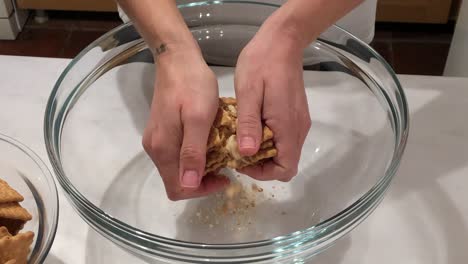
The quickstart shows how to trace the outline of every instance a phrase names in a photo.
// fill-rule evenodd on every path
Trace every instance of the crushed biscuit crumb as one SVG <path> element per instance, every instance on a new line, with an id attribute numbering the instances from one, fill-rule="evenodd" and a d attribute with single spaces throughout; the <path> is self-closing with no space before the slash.
<path id="1" fill-rule="evenodd" d="M 253 191 L 258 192 L 263 192 L 263 188 L 260 187 L 254 183 L 253 182 L 252 187 L 251 185 Z"/>
<path id="2" fill-rule="evenodd" d="M 255 219 L 252 217 L 259 202 L 266 201 L 267 197 L 263 192 L 264 189 L 255 184 L 249 186 L 243 184 L 236 180 L 231 180 L 230 184 L 224 191 L 211 196 L 214 198 L 212 206 L 201 208 L 195 212 L 195 216 L 194 220 L 195 224 L 204 225 L 208 228 L 212 229 L 220 225 L 222 225 L 232 231 L 241 230 L 247 230 L 253 226 Z"/>

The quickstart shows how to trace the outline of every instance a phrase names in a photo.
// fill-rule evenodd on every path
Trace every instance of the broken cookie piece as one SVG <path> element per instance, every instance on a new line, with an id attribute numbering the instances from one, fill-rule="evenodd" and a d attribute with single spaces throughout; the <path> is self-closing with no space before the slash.
<path id="1" fill-rule="evenodd" d="M 209 135 L 205 173 L 213 172 L 226 167 L 233 169 L 240 169 L 248 166 L 257 165 L 277 155 L 277 151 L 274 145 L 273 136 L 273 132 L 266 126 L 263 127 L 263 134 L 262 143 L 257 154 L 249 157 L 243 157 L 239 154 L 236 134 L 237 126 L 237 101 L 233 98 L 221 98 L 217 115 Z"/>
<path id="2" fill-rule="evenodd" d="M 15 235 L 21 230 L 26 222 L 32 219 L 32 217 L 30 213 L 20 205 L 16 201 L 11 203 L 4 203 L 0 204 L 0 226 L 3 226 L 7 228 L 10 234 Z"/>
<path id="3" fill-rule="evenodd" d="M 0 240 L 0 263 L 17 264 L 26 264 L 30 250 L 30 247 L 33 241 L 34 237 L 34 233 L 29 231 L 27 232 L 18 234 L 14 236 L 9 234 L 5 234 Z M 4 230 L 1 232 L 5 232 Z"/>
<path id="4" fill-rule="evenodd" d="M 1 179 L 0 180 L 0 203 L 20 202 L 22 202 L 24 199 L 22 195 L 20 194 L 10 186 L 9 186 L 7 182 Z"/>

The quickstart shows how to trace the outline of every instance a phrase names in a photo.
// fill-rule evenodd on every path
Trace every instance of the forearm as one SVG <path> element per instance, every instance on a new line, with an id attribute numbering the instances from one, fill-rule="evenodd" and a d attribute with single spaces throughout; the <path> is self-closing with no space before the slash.
<path id="1" fill-rule="evenodd" d="M 166 50 L 197 50 L 198 46 L 185 23 L 183 18 L 177 8 L 175 0 L 116 0 L 131 19 L 143 38 L 145 39 L 152 51 L 160 50 L 163 45 Z"/>
<path id="2" fill-rule="evenodd" d="M 268 19 L 264 26 L 265 31 L 275 31 L 292 39 L 298 47 L 305 48 L 312 41 L 317 38 L 320 34 L 334 23 L 363 2 L 363 0 L 289 0 Z"/>

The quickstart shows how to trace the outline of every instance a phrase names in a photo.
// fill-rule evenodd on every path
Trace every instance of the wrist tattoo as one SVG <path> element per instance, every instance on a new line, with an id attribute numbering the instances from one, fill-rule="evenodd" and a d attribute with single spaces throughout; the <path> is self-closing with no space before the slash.
<path id="1" fill-rule="evenodd" d="M 154 49 L 156 50 L 154 50 L 156 55 L 159 55 L 167 51 L 167 45 L 164 43 L 163 43 L 158 47 Z"/>

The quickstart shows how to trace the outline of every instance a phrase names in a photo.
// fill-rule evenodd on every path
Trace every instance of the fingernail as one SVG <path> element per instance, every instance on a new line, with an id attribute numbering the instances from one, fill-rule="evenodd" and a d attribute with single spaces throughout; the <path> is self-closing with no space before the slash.
<path id="1" fill-rule="evenodd" d="M 193 170 L 188 170 L 184 172 L 181 183 L 182 187 L 194 188 L 199 187 L 200 183 L 199 176 L 198 172 Z"/>
<path id="2" fill-rule="evenodd" d="M 248 137 L 242 137 L 240 143 L 240 148 L 246 149 L 250 149 L 255 148 L 255 142 L 254 138 L 250 137 L 246 136 Z"/>

